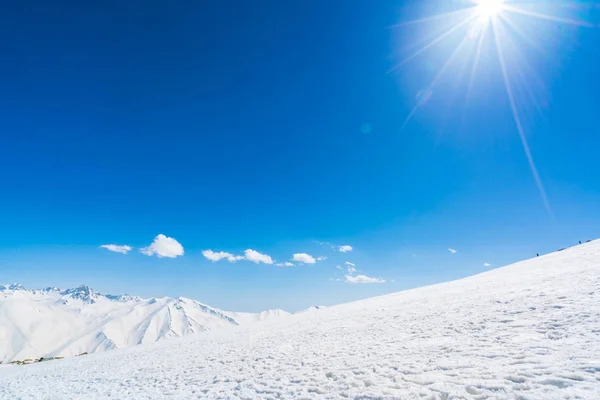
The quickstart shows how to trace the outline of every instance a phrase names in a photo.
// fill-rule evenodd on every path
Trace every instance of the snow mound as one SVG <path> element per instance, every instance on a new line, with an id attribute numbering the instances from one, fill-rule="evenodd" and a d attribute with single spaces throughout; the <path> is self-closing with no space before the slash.
<path id="1" fill-rule="evenodd" d="M 25 366 L 5 366 L 0 369 L 0 398 L 42 399 L 107 398 L 130 399 L 146 398 L 257 399 L 510 399 L 600 399 L 600 240 L 464 279 L 276 319 L 267 324 L 254 324 L 200 336 L 193 336 L 120 350 Z"/>

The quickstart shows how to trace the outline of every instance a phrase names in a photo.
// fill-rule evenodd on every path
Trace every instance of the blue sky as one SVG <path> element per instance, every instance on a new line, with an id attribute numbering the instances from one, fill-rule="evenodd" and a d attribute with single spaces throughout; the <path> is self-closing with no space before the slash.
<path id="1" fill-rule="evenodd" d="M 312 1 L 288 2 L 265 0 L 257 7 L 241 1 L 175 2 L 19 2 L 6 6 L 0 18 L 3 60 L 0 64 L 0 167 L 3 175 L 0 196 L 0 282 L 18 281 L 30 287 L 90 285 L 100 291 L 148 296 L 187 296 L 224 309 L 255 311 L 270 308 L 299 309 L 314 305 L 329 305 L 466 276 L 600 236 L 600 158 L 600 76 L 600 29 L 551 22 L 513 12 L 511 19 L 542 51 L 536 50 L 521 37 L 501 38 L 515 107 L 551 209 L 545 207 L 517 130 L 493 34 L 483 36 L 478 65 L 469 84 L 477 40 L 472 40 L 443 68 L 465 34 L 460 29 L 403 64 L 401 63 L 458 20 L 452 18 L 392 28 L 393 24 L 446 11 L 437 3 Z M 598 25 L 598 9 L 550 9 L 538 1 L 536 12 Z M 160 233 L 176 240 L 185 251 L 178 257 L 141 254 Z M 244 260 L 211 262 L 201 253 L 209 249 L 241 256 L 248 248 L 271 257 L 273 264 Z M 276 267 L 301 253 L 328 258 L 311 264 L 295 262 L 295 267 Z M 345 283 L 359 275 L 382 279 L 385 283 Z M 109 244 L 132 246 L 126 255 L 99 246 Z M 353 246 L 348 253 L 319 242 Z M 344 263 L 352 262 L 359 271 L 349 274 Z"/>

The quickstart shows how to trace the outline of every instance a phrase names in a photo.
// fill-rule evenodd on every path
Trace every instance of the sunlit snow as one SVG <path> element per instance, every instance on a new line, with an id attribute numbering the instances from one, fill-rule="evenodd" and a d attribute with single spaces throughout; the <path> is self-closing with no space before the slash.
<path id="1" fill-rule="evenodd" d="M 25 366 L 0 366 L 0 398 L 44 399 L 93 398 L 137 399 L 141 398 L 260 399 L 600 399 L 600 240 L 457 281 L 412 290 L 235 328 L 119 350 Z"/>

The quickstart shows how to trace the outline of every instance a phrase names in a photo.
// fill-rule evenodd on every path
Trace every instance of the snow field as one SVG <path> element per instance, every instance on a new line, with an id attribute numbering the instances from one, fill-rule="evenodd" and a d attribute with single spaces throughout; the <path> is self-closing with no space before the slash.
<path id="1" fill-rule="evenodd" d="M 25 366 L 0 366 L 0 398 L 41 399 L 340 399 L 431 399 L 600 399 L 600 240 L 461 280 L 417 289 L 245 326 L 85 356 Z"/>

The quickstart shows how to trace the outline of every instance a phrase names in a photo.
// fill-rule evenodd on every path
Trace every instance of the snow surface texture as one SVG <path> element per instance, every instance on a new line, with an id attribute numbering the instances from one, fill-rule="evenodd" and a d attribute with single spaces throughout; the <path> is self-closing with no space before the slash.
<path id="1" fill-rule="evenodd" d="M 27 290 L 18 284 L 0 286 L 0 362 L 7 363 L 14 360 L 37 359 L 42 357 L 71 356 L 125 347 L 229 327 L 285 316 L 287 312 L 280 310 L 269 310 L 258 314 L 225 312 L 187 298 L 161 298 L 143 299 L 126 295 L 120 296 L 103 295 L 85 286 L 62 291 L 56 288 L 48 288 L 40 290 Z"/>
<path id="2" fill-rule="evenodd" d="M 461 280 L 412 290 L 235 328 L 119 350 L 25 366 L 0 366 L 0 398 L 43 399 L 167 399 L 363 399 L 600 399 L 600 240 Z"/>

